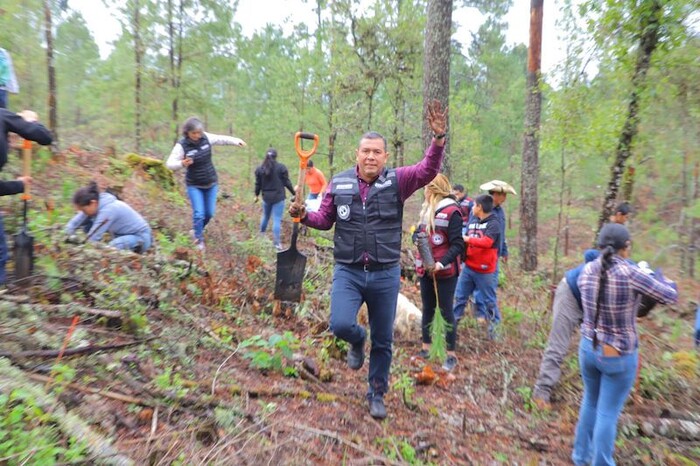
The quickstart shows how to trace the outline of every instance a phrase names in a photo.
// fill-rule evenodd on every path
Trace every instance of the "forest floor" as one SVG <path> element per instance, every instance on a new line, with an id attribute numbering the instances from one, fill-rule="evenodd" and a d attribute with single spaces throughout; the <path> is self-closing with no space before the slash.
<path id="1" fill-rule="evenodd" d="M 507 265 L 498 298 L 503 317 L 501 340 L 489 341 L 477 322 L 466 317 L 458 328 L 458 369 L 452 374 L 441 373 L 440 363 L 427 363 L 436 373 L 428 385 L 417 383 L 427 364 L 413 357 L 420 348 L 419 324 L 395 336 L 391 391 L 386 398 L 389 417 L 380 423 L 369 416 L 365 399 L 367 364 L 358 372 L 348 370 L 344 361 L 346 345 L 333 338 L 328 328 L 328 307 L 332 268 L 332 238 L 328 232 L 310 231 L 300 238 L 300 250 L 308 257 L 302 304 L 274 303 L 275 253 L 270 237 L 256 234 L 261 207 L 252 203 L 252 194 L 239 194 L 231 177 L 223 173 L 217 215 L 207 231 L 207 251 L 203 254 L 192 248 L 188 237 L 190 210 L 180 187 L 165 193 L 145 172 L 132 173 L 119 160 L 77 149 L 68 152 L 58 171 L 47 161 L 35 190 L 32 230 L 36 238 L 36 270 L 31 279 L 13 283 L 0 298 L 0 464 L 234 464 L 238 465 L 519 464 L 569 464 L 581 390 L 574 340 L 551 409 L 541 410 L 531 401 L 531 391 L 551 322 L 550 304 L 552 289 L 547 273 L 525 274 Z M 692 304 L 688 299 L 698 281 L 680 281 L 681 301 L 677 306 L 658 308 L 640 323 L 642 366 L 639 384 L 625 408 L 619 429 L 616 457 L 620 464 L 691 465 L 700 460 L 700 415 L 700 363 L 691 341 Z M 142 256 L 93 246 L 65 244 L 51 208 L 55 198 L 69 199 L 74 188 L 95 177 L 102 187 L 120 185 L 124 198 L 155 225 L 157 248 Z M 418 305 L 421 298 L 407 258 L 401 291 Z M 574 245 L 590 241 L 581 227 L 580 238 L 571 238 Z M 56 353 L 66 341 L 68 350 L 58 362 Z M 6 231 L 15 232 L 12 219 L 6 219 Z M 568 257 L 565 266 L 574 266 L 579 258 Z M 416 209 L 415 195 L 405 217 Z M 289 222 L 285 222 L 284 239 L 290 236 Z"/>

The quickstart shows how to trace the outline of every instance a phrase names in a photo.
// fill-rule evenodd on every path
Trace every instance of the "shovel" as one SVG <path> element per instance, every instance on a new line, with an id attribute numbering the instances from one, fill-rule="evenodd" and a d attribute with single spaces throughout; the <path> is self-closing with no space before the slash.
<path id="1" fill-rule="evenodd" d="M 13 251 L 14 259 L 14 271 L 16 280 L 24 279 L 31 275 L 33 268 L 33 264 L 34 238 L 28 232 L 27 218 L 28 204 L 31 199 L 28 185 L 25 182 L 25 190 L 21 197 L 23 204 L 23 220 L 22 227 L 19 233 L 14 235 L 14 247 Z M 22 146 L 23 160 L 23 176 L 30 176 L 32 145 L 30 140 L 25 139 Z"/>
<path id="2" fill-rule="evenodd" d="M 276 300 L 295 302 L 299 302 L 301 297 L 305 266 L 307 258 L 297 250 L 297 242 L 300 218 L 293 218 L 294 222 L 290 248 L 277 254 L 277 270 L 274 296 Z M 300 203 L 304 186 L 307 164 L 308 160 L 316 151 L 319 141 L 319 136 L 314 134 L 298 132 L 295 135 L 295 148 L 300 161 L 300 171 L 297 185 L 299 188 L 295 196 L 295 202 Z M 314 140 L 313 147 L 305 152 L 301 147 L 301 139 Z"/>

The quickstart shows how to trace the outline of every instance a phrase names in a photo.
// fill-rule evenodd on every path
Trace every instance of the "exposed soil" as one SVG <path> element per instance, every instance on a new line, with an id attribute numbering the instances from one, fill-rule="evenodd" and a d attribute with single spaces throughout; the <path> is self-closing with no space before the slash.
<path id="1" fill-rule="evenodd" d="M 228 188 L 236 182 L 222 173 L 222 190 L 216 218 L 207 230 L 207 252 L 200 254 L 186 241 L 191 217 L 188 203 L 165 195 L 141 172 L 117 182 L 110 176 L 108 157 L 75 149 L 67 152 L 59 170 L 48 169 L 36 188 L 34 208 L 42 211 L 67 176 L 83 182 L 95 177 L 103 187 L 120 183 L 124 199 L 145 215 L 163 236 L 157 250 L 142 256 L 97 247 L 65 245 L 59 231 L 42 234 L 36 252 L 39 261 L 34 279 L 11 287 L 0 299 L 0 351 L 16 354 L 9 359 L 39 386 L 45 386 L 34 373 L 52 378 L 54 357 L 15 356 L 21 351 L 59 349 L 76 312 L 81 320 L 67 348 L 83 345 L 107 345 L 146 340 L 141 344 L 112 351 L 62 357 L 62 363 L 76 370 L 70 385 L 46 384 L 48 392 L 62 386 L 58 401 L 137 464 L 294 464 L 569 464 L 581 388 L 573 342 L 551 410 L 540 410 L 530 402 L 530 394 L 551 320 L 550 305 L 552 289 L 547 271 L 524 275 L 512 264 L 504 268 L 505 280 L 498 292 L 504 318 L 502 339 L 492 343 L 478 323 L 465 318 L 458 332 L 458 369 L 452 374 L 441 373 L 440 364 L 428 363 L 438 375 L 431 385 L 415 384 L 425 364 L 413 356 L 419 351 L 419 328 L 395 335 L 391 390 L 386 399 L 390 417 L 379 423 L 369 416 L 365 399 L 367 364 L 357 373 L 346 368 L 344 346 L 332 338 L 327 326 L 332 264 L 331 233 L 310 231 L 300 238 L 300 249 L 308 258 L 303 303 L 274 303 L 275 252 L 270 237 L 256 235 L 260 206 L 246 201 L 253 196 Z M 646 375 L 625 409 L 616 455 L 619 464 L 694 464 L 700 461 L 700 442 L 640 433 L 634 425 L 639 419 L 663 417 L 663 413 L 698 413 L 700 405 L 700 370 L 687 327 L 692 311 L 686 298 L 677 307 L 656 309 L 651 318 L 640 321 L 643 359 Z M 240 344 L 258 335 L 266 341 L 273 335 L 299 342 L 281 362 L 295 376 L 285 376 L 281 370 L 252 368 L 252 356 L 263 349 L 273 356 L 282 352 Z M 419 293 L 407 254 L 402 292 L 419 305 Z M 118 319 L 92 315 L 61 305 L 70 303 L 89 309 L 119 311 Z M 584 228 L 573 229 L 572 244 L 588 244 Z M 679 282 L 682 295 L 697 290 L 697 282 Z M 414 218 L 418 206 L 414 195 L 404 218 Z M 678 364 L 678 353 L 689 354 L 690 366 Z M 565 268 L 577 263 L 576 256 L 563 259 Z M 85 462 L 91 464 L 111 461 L 93 456 Z M 285 221 L 283 238 L 290 238 L 290 224 Z"/>

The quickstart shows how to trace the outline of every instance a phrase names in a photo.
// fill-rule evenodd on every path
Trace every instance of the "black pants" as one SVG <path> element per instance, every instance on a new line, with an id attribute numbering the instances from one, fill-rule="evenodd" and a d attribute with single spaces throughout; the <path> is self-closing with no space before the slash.
<path id="1" fill-rule="evenodd" d="M 437 279 L 437 303 L 433 278 L 427 274 L 420 278 L 420 285 L 423 310 L 422 317 L 422 343 L 431 344 L 431 336 L 430 327 L 434 318 L 436 308 L 438 304 L 443 318 L 447 322 L 448 328 L 446 335 L 447 351 L 454 351 L 456 347 L 456 323 L 453 311 L 453 302 L 458 276 L 447 278 Z"/>

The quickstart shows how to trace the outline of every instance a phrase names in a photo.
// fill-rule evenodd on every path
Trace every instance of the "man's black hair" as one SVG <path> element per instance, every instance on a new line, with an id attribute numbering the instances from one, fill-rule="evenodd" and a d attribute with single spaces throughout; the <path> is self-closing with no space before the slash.
<path id="1" fill-rule="evenodd" d="M 465 192 L 464 186 L 460 184 L 454 184 L 453 186 L 453 190 L 461 192 Z"/>
<path id="2" fill-rule="evenodd" d="M 383 141 L 384 147 L 384 151 L 388 150 L 387 149 L 387 141 L 385 137 L 379 133 L 374 131 L 370 131 L 365 133 L 364 133 L 360 139 L 360 143 L 363 139 L 380 139 Z"/>
<path id="3" fill-rule="evenodd" d="M 485 194 L 477 196 L 475 200 L 475 204 L 480 206 L 483 212 L 487 214 L 492 212 L 493 208 L 493 199 L 491 195 Z"/>
<path id="4" fill-rule="evenodd" d="M 630 204 L 627 202 L 623 202 L 619 204 L 618 204 L 615 210 L 615 214 L 628 215 L 630 214 L 632 210 Z"/>

